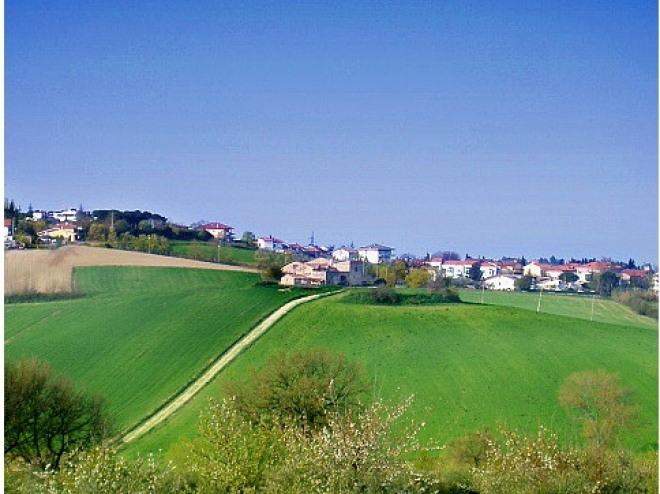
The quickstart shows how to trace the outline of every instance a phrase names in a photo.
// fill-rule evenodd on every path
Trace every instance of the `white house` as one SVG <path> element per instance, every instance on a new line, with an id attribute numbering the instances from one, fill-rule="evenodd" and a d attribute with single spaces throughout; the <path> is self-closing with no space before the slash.
<path id="1" fill-rule="evenodd" d="M 278 239 L 271 236 L 261 237 L 257 239 L 258 248 L 263 250 L 270 251 L 276 251 L 278 252 L 284 249 L 284 241 Z"/>
<path id="2" fill-rule="evenodd" d="M 427 264 L 439 270 L 441 270 L 443 262 L 443 259 L 441 258 L 432 258 Z"/>
<path id="3" fill-rule="evenodd" d="M 65 223 L 73 221 L 76 221 L 78 214 L 78 210 L 74 208 L 70 208 L 70 209 L 54 212 L 52 216 L 54 219 L 61 223 Z"/>
<path id="4" fill-rule="evenodd" d="M 467 260 L 447 260 L 442 263 L 442 269 L 444 276 L 452 278 L 469 278 L 471 270 L 479 261 L 472 259 Z"/>
<path id="5" fill-rule="evenodd" d="M 359 254 L 358 250 L 352 248 L 344 247 L 336 249 L 332 252 L 332 256 L 334 260 L 338 261 L 342 261 L 355 260 L 359 259 Z"/>
<path id="6" fill-rule="evenodd" d="M 358 249 L 358 255 L 360 259 L 373 264 L 378 264 L 382 262 L 389 263 L 391 260 L 393 248 L 378 244 L 373 244 L 368 246 Z"/>
<path id="7" fill-rule="evenodd" d="M 5 248 L 11 248 L 15 246 L 13 227 L 13 223 L 12 219 L 8 219 L 4 218 L 4 242 Z"/>
<path id="8" fill-rule="evenodd" d="M 499 266 L 495 262 L 489 261 L 483 261 L 480 266 L 480 268 L 482 275 L 482 279 L 486 279 L 495 277 L 499 274 L 500 270 Z"/>
<path id="9" fill-rule="evenodd" d="M 490 290 L 509 291 L 513 291 L 515 288 L 515 277 L 507 275 L 500 275 L 491 277 L 485 279 L 484 283 L 486 288 Z"/>
<path id="10" fill-rule="evenodd" d="M 215 222 L 206 224 L 200 226 L 201 229 L 206 231 L 212 235 L 216 240 L 231 241 L 233 238 L 233 232 L 234 228 L 230 226 L 226 225 L 222 223 Z"/>

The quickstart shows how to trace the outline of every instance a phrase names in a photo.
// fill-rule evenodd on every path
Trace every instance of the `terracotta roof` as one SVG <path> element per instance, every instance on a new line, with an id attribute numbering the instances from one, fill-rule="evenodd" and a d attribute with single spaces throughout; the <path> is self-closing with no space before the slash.
<path id="1" fill-rule="evenodd" d="M 205 230 L 233 230 L 234 228 L 230 226 L 221 223 L 213 222 L 215 223 L 210 223 L 202 225 L 201 228 Z"/>
<path id="2" fill-rule="evenodd" d="M 273 237 L 272 236 L 268 236 L 266 237 L 260 237 L 259 240 L 262 240 L 268 242 L 277 243 L 281 244 L 285 242 L 284 241 Z"/>
<path id="3" fill-rule="evenodd" d="M 625 270 L 622 270 L 622 273 L 627 275 L 631 277 L 641 277 L 641 278 L 645 277 L 648 273 L 648 271 L 644 270 L 623 269 Z"/>
<path id="4" fill-rule="evenodd" d="M 444 262 L 443 261 L 443 266 L 447 265 L 452 266 L 472 266 L 477 263 L 478 263 L 478 260 L 475 260 L 472 259 L 468 260 L 448 260 Z"/>

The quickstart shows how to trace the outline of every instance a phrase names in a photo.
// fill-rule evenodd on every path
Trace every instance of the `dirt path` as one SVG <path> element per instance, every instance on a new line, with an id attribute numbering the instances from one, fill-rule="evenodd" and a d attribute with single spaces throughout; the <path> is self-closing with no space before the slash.
<path id="1" fill-rule="evenodd" d="M 143 435 L 164 421 L 191 399 L 199 391 L 207 384 L 228 364 L 269 329 L 273 324 L 294 308 L 302 304 L 334 293 L 323 293 L 297 299 L 289 302 L 274 312 L 252 330 L 242 339 L 228 350 L 198 379 L 171 401 L 140 425 L 126 433 L 121 439 L 124 443 L 128 443 Z"/>

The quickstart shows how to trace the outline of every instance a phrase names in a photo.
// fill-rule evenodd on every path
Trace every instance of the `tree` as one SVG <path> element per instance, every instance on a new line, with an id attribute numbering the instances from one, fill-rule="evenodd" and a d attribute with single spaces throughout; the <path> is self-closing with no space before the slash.
<path id="1" fill-rule="evenodd" d="M 418 288 L 425 284 L 431 277 L 431 274 L 427 270 L 423 269 L 413 269 L 405 278 L 406 284 L 411 288 Z"/>
<path id="2" fill-rule="evenodd" d="M 130 226 L 128 222 L 124 219 L 121 219 L 116 221 L 115 220 L 114 225 L 115 233 L 119 236 L 124 233 L 129 232 Z"/>
<path id="3" fill-rule="evenodd" d="M 577 420 L 583 422 L 583 436 L 595 449 L 601 449 L 615 445 L 619 433 L 631 424 L 636 415 L 636 410 L 630 403 L 631 394 L 629 390 L 621 386 L 618 375 L 601 370 L 595 371 L 585 371 L 572 374 L 563 383 L 559 391 L 559 400 L 562 407 Z"/>
<path id="4" fill-rule="evenodd" d="M 284 274 L 282 268 L 279 264 L 273 262 L 261 269 L 262 281 L 267 282 L 278 282 L 282 278 Z"/>
<path id="5" fill-rule="evenodd" d="M 481 281 L 483 274 L 481 270 L 481 263 L 479 262 L 480 263 L 475 263 L 470 270 L 470 279 L 475 282 L 477 282 Z"/>
<path id="6" fill-rule="evenodd" d="M 5 362 L 5 455 L 11 457 L 19 457 L 44 469 L 47 465 L 57 469 L 63 456 L 98 443 L 110 435 L 111 429 L 111 421 L 105 411 L 102 397 L 76 389 L 70 379 L 53 374 L 47 363 L 34 359 L 24 359 L 18 362 L 9 361 Z"/>
<path id="7" fill-rule="evenodd" d="M 514 285 L 516 289 L 522 291 L 526 291 L 530 290 L 532 285 L 533 279 L 532 277 L 527 275 L 517 279 L 514 281 Z"/>
<path id="8" fill-rule="evenodd" d="M 241 238 L 241 242 L 247 245 L 251 246 L 255 243 L 256 238 L 254 233 L 250 231 L 245 231 L 242 236 Z"/>
<path id="9" fill-rule="evenodd" d="M 396 260 L 391 264 L 389 269 L 394 274 L 395 284 L 399 281 L 403 281 L 406 277 L 408 272 L 408 268 L 405 262 L 401 260 Z"/>
<path id="10" fill-rule="evenodd" d="M 233 398 L 237 409 L 243 413 L 252 421 L 268 420 L 275 416 L 287 419 L 304 426 L 315 427 L 327 424 L 328 413 L 339 411 L 343 413 L 361 409 L 363 395 L 368 390 L 363 365 L 347 361 L 343 354 L 331 353 L 325 349 L 299 351 L 289 354 L 280 352 L 269 359 L 260 370 L 252 370 L 249 378 L 241 384 L 230 383 L 225 388 L 225 394 Z"/>
<path id="11" fill-rule="evenodd" d="M 559 279 L 563 282 L 567 284 L 576 282 L 579 278 L 575 273 L 569 272 L 564 272 L 559 275 Z"/>
<path id="12" fill-rule="evenodd" d="M 619 281 L 617 276 L 614 272 L 610 271 L 605 271 L 594 277 L 594 278 L 590 284 L 601 296 L 606 297 L 610 297 L 612 292 L 613 288 L 617 286 Z"/>

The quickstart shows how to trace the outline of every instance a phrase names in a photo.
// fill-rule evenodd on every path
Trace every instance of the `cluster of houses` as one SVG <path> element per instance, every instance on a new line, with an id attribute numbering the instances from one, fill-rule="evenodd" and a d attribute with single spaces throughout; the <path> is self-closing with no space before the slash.
<path id="1" fill-rule="evenodd" d="M 488 290 L 513 291 L 516 287 L 516 280 L 526 276 L 530 278 L 531 288 L 540 290 L 584 292 L 588 290 L 587 285 L 596 275 L 608 271 L 616 274 L 620 286 L 643 286 L 651 276 L 653 290 L 660 290 L 658 274 L 653 272 L 651 266 L 647 265 L 642 269 L 628 269 L 608 261 L 552 265 L 534 261 L 524 264 L 517 260 L 502 260 L 498 261 L 481 259 L 449 260 L 438 258 L 416 262 L 414 268 L 427 270 L 434 280 L 440 277 L 449 278 L 456 281 L 477 280 Z M 372 264 L 390 263 L 392 259 L 392 248 L 376 244 L 357 249 L 342 247 L 307 261 L 294 261 L 284 266 L 281 284 L 301 286 L 336 285 L 363 286 L 373 284 L 375 279 L 367 265 Z M 271 243 L 266 243 L 261 246 L 267 250 L 277 250 Z M 277 244 L 281 252 L 287 251 L 284 244 Z M 481 271 L 474 277 L 474 269 Z M 267 242 L 271 242 L 272 238 L 268 237 Z"/>
<path id="2" fill-rule="evenodd" d="M 659 291 L 658 273 L 654 273 L 648 264 L 641 269 L 628 269 L 616 264 L 604 261 L 553 265 L 534 261 L 524 264 L 518 260 L 452 259 L 433 258 L 416 262 L 410 267 L 428 270 L 433 280 L 442 277 L 457 280 L 479 280 L 487 290 L 514 290 L 516 281 L 524 276 L 530 277 L 532 289 L 582 292 L 595 275 L 608 271 L 613 272 L 622 286 L 643 284 L 643 280 L 652 279 L 652 289 Z M 254 245 L 259 249 L 279 253 L 290 253 L 295 261 L 284 266 L 281 284 L 292 286 L 309 286 L 332 285 L 361 286 L 370 285 L 377 281 L 369 265 L 389 265 L 393 260 L 393 248 L 378 244 L 372 244 L 361 248 L 343 247 L 332 249 L 311 244 L 306 246 L 286 242 L 271 235 L 257 238 Z M 63 242 L 73 242 L 80 238 L 80 229 L 75 222 L 84 212 L 79 209 L 71 208 L 55 212 L 33 211 L 31 218 L 36 220 L 46 219 L 51 226 L 38 233 L 44 242 L 59 240 Z M 235 241 L 233 226 L 218 222 L 198 224 L 196 228 L 208 232 L 217 242 L 230 243 Z M 14 236 L 14 225 L 11 219 L 5 219 L 5 248 L 13 248 L 17 246 Z M 474 269 L 480 270 L 479 276 L 474 276 Z"/>

